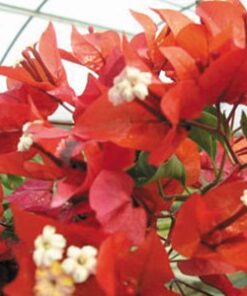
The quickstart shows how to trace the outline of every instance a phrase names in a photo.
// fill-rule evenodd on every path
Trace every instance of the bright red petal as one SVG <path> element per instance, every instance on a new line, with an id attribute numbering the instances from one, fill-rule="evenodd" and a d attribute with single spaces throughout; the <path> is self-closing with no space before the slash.
<path id="1" fill-rule="evenodd" d="M 206 106 L 207 102 L 202 91 L 200 89 L 197 84 L 194 80 L 182 80 L 169 90 L 163 97 L 161 103 L 161 108 L 164 114 L 172 124 L 176 125 L 180 120 L 185 119 L 194 119 L 199 117 L 204 107 Z"/>
<path id="2" fill-rule="evenodd" d="M 205 29 L 201 26 L 197 24 L 189 24 L 180 31 L 176 37 L 176 43 L 189 53 L 193 58 L 202 60 L 206 60 L 208 56 L 208 37 Z"/>
<path id="3" fill-rule="evenodd" d="M 165 21 L 172 32 L 175 36 L 184 28 L 188 25 L 192 23 L 192 21 L 187 17 L 180 12 L 174 10 L 164 9 L 155 9 L 154 11 L 160 15 L 161 19 Z"/>
<path id="4" fill-rule="evenodd" d="M 48 69 L 50 73 L 54 78 L 56 82 L 57 86 L 58 85 L 65 80 L 66 80 L 66 76 L 65 71 L 62 64 L 60 54 L 58 49 L 57 46 L 56 36 L 54 28 L 51 22 L 48 27 L 44 33 L 42 35 L 39 42 L 39 53 L 45 65 Z"/>
<path id="5" fill-rule="evenodd" d="M 239 9 L 239 7 L 225 1 L 207 1 L 201 3 L 197 8 L 197 14 L 201 17 L 203 22 L 214 36 L 220 33 L 225 30 L 230 26 L 232 30 L 233 37 L 233 41 L 235 45 L 241 48 L 245 48 L 246 39 L 245 26 L 242 9 Z"/>
<path id="6" fill-rule="evenodd" d="M 167 128 L 163 123 L 158 121 L 156 118 L 137 103 L 124 104 L 120 106 L 114 106 L 108 101 L 107 94 L 105 94 L 89 106 L 75 124 L 74 135 L 82 139 L 86 140 L 107 141 L 111 141 L 121 146 L 136 149 L 151 150 L 159 145 L 160 141 L 164 138 Z"/>
<path id="7" fill-rule="evenodd" d="M 199 152 L 198 147 L 193 141 L 189 139 L 185 139 L 178 148 L 175 153 L 182 163 L 185 169 L 186 173 L 186 184 L 192 184 L 198 181 L 200 174 L 201 165 L 200 162 L 200 156 Z"/>
<path id="8" fill-rule="evenodd" d="M 167 160 L 174 154 L 176 150 L 184 139 L 186 138 L 187 134 L 186 130 L 182 128 L 178 128 L 175 126 L 169 130 L 163 139 L 157 146 L 155 149 L 153 149 L 150 155 L 149 160 L 150 164 L 156 165 L 156 166 Z"/>
<path id="9" fill-rule="evenodd" d="M 109 238 L 102 244 L 99 255 L 99 263 L 97 273 L 97 278 L 104 290 L 108 296 L 117 296 L 134 295 L 139 294 L 143 296 L 164 296 L 177 295 L 164 287 L 164 283 L 170 281 L 173 277 L 171 269 L 169 265 L 168 258 L 164 248 L 156 234 L 153 231 L 142 244 L 134 251 L 130 251 L 131 246 L 129 242 L 123 234 L 114 235 Z"/>
<path id="10" fill-rule="evenodd" d="M 185 50 L 179 47 L 172 46 L 170 47 L 165 47 L 160 49 L 160 50 L 172 65 L 174 68 L 177 75 L 179 79 L 194 79 L 199 76 L 199 71 L 198 71 L 195 59 L 190 56 Z"/>
<path id="11" fill-rule="evenodd" d="M 95 210 L 97 218 L 107 232 L 112 233 L 122 231 L 127 233 L 129 238 L 135 243 L 140 243 L 144 238 L 146 226 L 146 215 L 144 209 L 139 207 L 134 208 L 132 204 L 133 202 L 131 195 L 133 190 L 134 184 L 133 180 L 126 174 L 121 172 L 107 171 L 106 170 L 101 172 L 95 180 L 90 190 L 90 206 Z"/>

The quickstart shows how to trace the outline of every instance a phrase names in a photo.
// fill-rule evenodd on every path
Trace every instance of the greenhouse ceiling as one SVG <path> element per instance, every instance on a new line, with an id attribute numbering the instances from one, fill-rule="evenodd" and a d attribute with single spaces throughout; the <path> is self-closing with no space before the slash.
<path id="1" fill-rule="evenodd" d="M 192 19 L 196 20 L 196 16 L 194 12 L 196 1 L 192 0 L 113 0 L 92 0 L 88 1 L 84 0 L 11 0 L 0 0 L 0 38 L 1 42 L 0 51 L 0 64 L 11 65 L 15 64 L 21 57 L 21 51 L 26 47 L 36 42 L 47 26 L 49 21 L 52 21 L 56 29 L 59 47 L 66 49 L 70 49 L 70 40 L 71 26 L 76 25 L 82 32 L 87 30 L 88 26 L 92 26 L 98 31 L 110 29 L 125 33 L 130 36 L 143 29 L 139 25 L 131 15 L 130 10 L 144 12 L 152 16 L 155 21 L 159 24 L 159 19 L 150 8 L 164 8 L 180 10 Z M 66 65 L 70 83 L 80 94 L 84 87 L 85 73 L 81 68 L 71 70 L 70 65 Z M 0 93 L 6 89 L 5 77 L 0 77 Z M 247 0 L 243 0 L 242 3 L 247 4 Z M 58 112 L 59 117 L 65 115 Z"/>

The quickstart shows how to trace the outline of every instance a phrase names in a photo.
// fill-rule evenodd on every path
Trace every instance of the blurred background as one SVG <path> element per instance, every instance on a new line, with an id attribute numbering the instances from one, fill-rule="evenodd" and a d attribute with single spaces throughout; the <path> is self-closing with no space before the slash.
<path id="1" fill-rule="evenodd" d="M 21 57 L 21 51 L 27 46 L 36 42 L 47 26 L 49 21 L 52 21 L 55 26 L 59 47 L 66 49 L 70 49 L 70 41 L 71 25 L 74 24 L 82 32 L 87 30 L 88 26 L 94 26 L 96 32 L 109 29 L 125 33 L 130 36 L 142 30 L 138 23 L 134 20 L 129 11 L 131 9 L 141 12 L 145 12 L 154 18 L 158 24 L 159 18 L 153 13 L 150 8 L 166 8 L 180 10 L 192 19 L 196 21 L 196 16 L 194 12 L 196 0 L 101 0 L 21 0 L 0 0 L 0 64 L 5 65 L 14 65 Z M 69 81 L 79 95 L 84 88 L 86 75 L 85 70 L 81 67 L 66 63 Z M 0 76 L 0 92 L 6 91 L 5 78 Z M 54 117 L 58 118 L 69 116 L 62 111 L 58 111 Z M 241 2 L 247 4 L 247 0 Z"/>

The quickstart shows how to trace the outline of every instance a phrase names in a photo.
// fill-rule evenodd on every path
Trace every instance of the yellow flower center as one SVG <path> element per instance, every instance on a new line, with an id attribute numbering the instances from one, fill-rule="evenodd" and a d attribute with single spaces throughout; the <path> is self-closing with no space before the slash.
<path id="1" fill-rule="evenodd" d="M 84 265 L 86 263 L 87 259 L 85 256 L 81 255 L 78 259 L 78 263 L 81 265 Z"/>

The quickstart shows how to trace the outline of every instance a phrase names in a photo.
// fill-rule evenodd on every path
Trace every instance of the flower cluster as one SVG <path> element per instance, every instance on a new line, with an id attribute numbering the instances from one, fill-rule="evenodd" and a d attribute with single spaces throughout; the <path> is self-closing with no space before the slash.
<path id="1" fill-rule="evenodd" d="M 126 102 L 130 102 L 137 98 L 143 101 L 147 97 L 148 93 L 148 86 L 151 82 L 151 73 L 147 72 L 142 72 L 137 68 L 127 66 L 119 75 L 114 78 L 114 82 L 113 86 L 109 91 L 109 99 L 115 107 L 116 106 Z"/>
<path id="2" fill-rule="evenodd" d="M 0 75 L 6 75 L 8 90 L 0 94 L 0 268 L 0 287 L 7 296 L 26 295 L 44 296 L 49 295 L 68 296 L 72 295 L 123 296 L 133 295 L 150 296 L 164 295 L 169 296 L 194 294 L 209 295 L 208 285 L 224 294 L 247 296 L 247 283 L 245 278 L 241 278 L 242 287 L 234 281 L 247 271 L 247 116 L 243 110 L 240 123 L 236 122 L 238 107 L 247 104 L 247 47 L 246 10 L 239 0 L 204 0 L 197 4 L 196 11 L 199 20 L 197 24 L 180 12 L 167 9 L 153 9 L 162 21 L 159 27 L 148 15 L 132 12 L 145 31 L 129 39 L 113 31 L 95 32 L 90 28 L 88 33 L 82 35 L 73 27 L 71 39 L 71 52 L 58 48 L 55 31 L 51 23 L 37 43 L 22 52 L 23 60 L 14 67 L 0 66 Z M 78 95 L 68 82 L 64 60 L 88 69 L 85 89 Z M 50 119 L 58 107 L 70 112 L 73 121 L 55 121 Z M 230 103 L 228 115 L 221 107 Z"/>
<path id="3" fill-rule="evenodd" d="M 43 229 L 43 232 L 35 239 L 34 244 L 35 248 L 33 254 L 33 259 L 37 268 L 35 274 L 36 283 L 34 289 L 36 295 L 47 295 L 47 293 L 62 295 L 72 295 L 75 289 L 74 284 L 82 283 L 86 281 L 91 274 L 95 274 L 97 263 L 96 254 L 97 256 L 97 249 L 92 246 L 84 246 L 81 248 L 74 246 L 69 246 L 67 250 L 67 257 L 63 260 L 66 244 L 66 240 L 64 236 L 55 232 L 56 228 L 50 225 L 46 225 Z"/>

